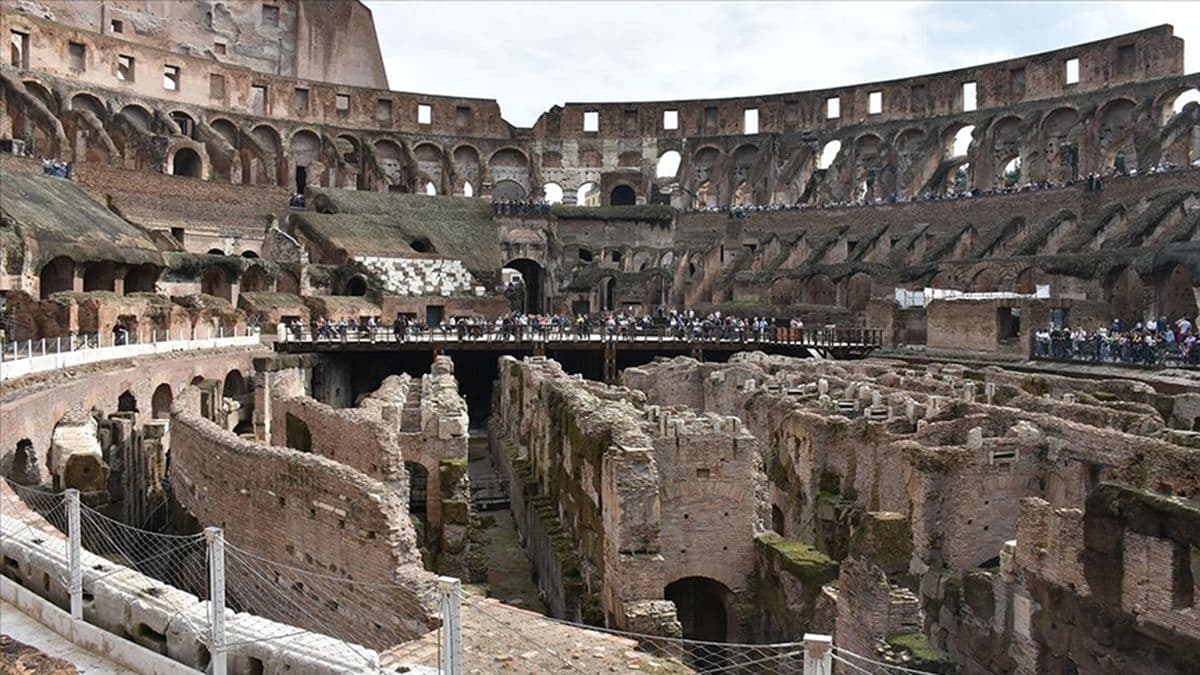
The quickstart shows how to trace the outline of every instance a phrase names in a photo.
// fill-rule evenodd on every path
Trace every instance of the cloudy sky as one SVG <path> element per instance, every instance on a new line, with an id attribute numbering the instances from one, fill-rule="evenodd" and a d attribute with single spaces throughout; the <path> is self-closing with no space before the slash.
<path id="1" fill-rule="evenodd" d="M 531 126 L 542 111 L 563 102 L 659 100 L 751 95 L 821 88 L 924 74 L 1044 51 L 1165 23 L 1187 42 L 1186 71 L 1200 72 L 1200 1 L 1152 2 L 882 2 L 878 3 L 752 2 L 415 2 L 396 0 L 363 0 L 373 13 L 392 90 L 496 98 L 506 120 L 518 126 Z"/>

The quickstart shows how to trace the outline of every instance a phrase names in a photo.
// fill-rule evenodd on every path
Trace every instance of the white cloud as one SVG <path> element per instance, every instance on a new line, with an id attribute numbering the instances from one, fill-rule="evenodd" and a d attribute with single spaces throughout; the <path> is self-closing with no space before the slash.
<path id="1" fill-rule="evenodd" d="M 1193 43 L 1186 70 L 1200 72 L 1200 2 L 1049 3 L 972 3 L 890 2 L 867 3 L 555 2 L 399 2 L 364 0 L 373 11 L 391 86 L 398 90 L 499 99 L 505 119 L 519 126 L 531 126 L 542 112 L 562 102 L 683 99 L 766 94 L 854 84 L 930 73 L 1043 51 L 1166 23 L 1174 23 L 1177 35 Z"/>

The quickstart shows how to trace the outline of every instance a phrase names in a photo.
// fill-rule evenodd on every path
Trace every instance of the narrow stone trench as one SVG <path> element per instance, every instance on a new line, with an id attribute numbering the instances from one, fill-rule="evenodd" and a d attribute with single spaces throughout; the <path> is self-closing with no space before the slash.
<path id="1" fill-rule="evenodd" d="M 547 609 L 532 575 L 532 567 L 522 545 L 510 510 L 506 508 L 479 512 L 487 564 L 487 581 L 468 585 L 469 590 L 501 601 L 508 604 L 546 614 Z M 493 480 L 499 473 L 492 463 L 488 455 L 486 431 L 472 428 L 469 446 L 469 471 L 473 482 Z"/>

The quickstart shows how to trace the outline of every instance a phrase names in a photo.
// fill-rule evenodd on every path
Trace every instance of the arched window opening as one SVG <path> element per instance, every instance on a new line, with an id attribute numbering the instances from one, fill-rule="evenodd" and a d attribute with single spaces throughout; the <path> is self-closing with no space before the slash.
<path id="1" fill-rule="evenodd" d="M 135 395 L 130 391 L 126 389 L 118 398 L 117 410 L 120 412 L 138 412 L 138 405 Z"/>
<path id="2" fill-rule="evenodd" d="M 206 253 L 210 255 L 218 255 L 223 256 L 226 254 L 223 250 L 216 248 L 210 248 Z"/>
<path id="3" fill-rule="evenodd" d="M 627 185 L 618 185 L 610 192 L 610 205 L 617 206 L 622 206 L 635 205 L 637 197 L 634 189 Z"/>
<path id="4" fill-rule="evenodd" d="M 600 307 L 602 311 L 610 311 L 615 309 L 616 299 L 616 283 L 615 278 L 607 277 L 601 281 L 600 296 Z"/>
<path id="5" fill-rule="evenodd" d="M 955 133 L 952 148 L 952 157 L 961 157 L 967 155 L 972 141 L 974 129 L 974 125 L 968 125 L 961 128 Z"/>
<path id="6" fill-rule="evenodd" d="M 550 204 L 558 204 L 563 202 L 564 191 L 560 185 L 554 182 L 547 182 L 543 187 L 543 197 L 546 202 Z"/>
<path id="7" fill-rule="evenodd" d="M 541 313 L 544 299 L 545 269 L 536 261 L 526 258 L 520 258 L 507 263 L 503 266 L 510 274 L 515 271 L 520 278 L 519 286 L 515 285 L 506 289 L 513 310 L 528 313 Z"/>
<path id="8" fill-rule="evenodd" d="M 659 158 L 656 169 L 656 178 L 672 178 L 677 177 L 681 162 L 681 154 L 676 151 L 672 150 L 664 153 Z"/>
<path id="9" fill-rule="evenodd" d="M 176 176 L 186 176 L 196 178 L 201 177 L 202 162 L 200 157 L 197 152 L 189 148 L 180 148 L 175 154 L 172 163 L 172 174 Z"/>
<path id="10" fill-rule="evenodd" d="M 126 294 L 142 292 L 149 293 L 155 292 L 159 271 L 153 264 L 145 264 L 129 269 L 126 273 L 124 279 L 124 293 Z"/>
<path id="11" fill-rule="evenodd" d="M 241 256 L 248 259 L 258 259 L 259 255 L 255 252 L 251 250 L 246 250 L 241 253 Z"/>
<path id="12" fill-rule="evenodd" d="M 593 182 L 586 182 L 578 188 L 576 196 L 576 204 L 582 206 L 600 206 L 599 201 L 600 195 L 599 186 Z"/>
<path id="13" fill-rule="evenodd" d="M 463 196 L 468 197 L 474 197 L 474 188 L 470 182 L 464 182 L 463 187 Z"/>
<path id="14" fill-rule="evenodd" d="M 170 410 L 173 400 L 173 394 L 169 384 L 163 383 L 158 386 L 154 391 L 152 395 L 152 417 L 155 419 L 164 419 L 169 417 Z"/>
<path id="15" fill-rule="evenodd" d="M 586 262 L 592 262 L 594 259 L 594 253 L 590 250 L 586 248 L 578 248 L 578 256 L 579 260 Z"/>
<path id="16" fill-rule="evenodd" d="M 170 113 L 170 118 L 180 127 L 180 132 L 183 136 L 192 137 L 195 125 L 193 119 L 188 115 L 180 111 L 175 111 Z"/>
<path id="17" fill-rule="evenodd" d="M 428 237 L 417 237 L 410 242 L 410 247 L 415 251 L 421 253 L 436 253 L 436 250 L 431 241 Z"/>
<path id="18" fill-rule="evenodd" d="M 245 394 L 246 390 L 244 377 L 239 370 L 234 369 L 229 371 L 223 381 L 222 395 L 227 398 L 236 398 Z"/>
<path id="19" fill-rule="evenodd" d="M 75 266 L 74 261 L 69 258 L 60 256 L 53 259 L 44 266 L 39 275 L 40 299 L 48 299 L 53 293 L 70 291 L 74 290 L 74 282 Z"/>
<path id="20" fill-rule="evenodd" d="M 232 302 L 232 287 L 229 279 L 224 270 L 219 267 L 214 266 L 206 269 L 202 277 L 201 288 L 202 293 L 214 296 Z"/>
<path id="21" fill-rule="evenodd" d="M 360 275 L 353 277 L 347 281 L 345 289 L 345 295 L 350 296 L 365 296 L 367 289 L 367 283 L 365 278 Z"/>
<path id="22" fill-rule="evenodd" d="M 1011 188 L 1019 186 L 1021 178 L 1021 161 L 1020 157 L 1015 157 L 1005 165 L 1002 175 L 1002 183 L 1004 187 Z"/>
<path id="23" fill-rule="evenodd" d="M 728 609 L 732 594 L 725 585 L 713 579 L 704 577 L 687 577 L 669 584 L 664 590 L 664 597 L 675 604 L 679 620 L 682 625 L 684 638 L 694 640 L 709 642 L 725 642 L 728 638 Z"/>
<path id="24" fill-rule="evenodd" d="M 104 291 L 113 291 L 115 287 L 115 272 L 114 265 L 110 262 L 97 262 L 88 264 L 84 267 L 83 280 L 83 292 Z"/>
<path id="25" fill-rule="evenodd" d="M 1181 113 L 1187 105 L 1193 103 L 1200 104 L 1200 89 L 1194 88 L 1184 92 L 1177 96 L 1172 104 L 1171 109 L 1173 114 Z"/>
<path id="26" fill-rule="evenodd" d="M 841 144 L 840 140 L 833 140 L 826 143 L 823 147 L 818 160 L 817 169 L 822 170 L 828 169 L 832 164 L 840 152 Z"/>
<path id="27" fill-rule="evenodd" d="M 782 510 L 776 505 L 772 505 L 772 530 L 781 536 L 786 536 L 785 527 L 785 519 Z"/>
<path id="28" fill-rule="evenodd" d="M 526 199 L 526 190 L 518 182 L 511 180 L 500 180 L 493 187 L 493 199 L 500 200 L 519 201 Z"/>
<path id="29" fill-rule="evenodd" d="M 424 187 L 424 193 L 429 196 L 436 196 L 437 192 L 435 185 L 431 182 L 427 182 Z"/>

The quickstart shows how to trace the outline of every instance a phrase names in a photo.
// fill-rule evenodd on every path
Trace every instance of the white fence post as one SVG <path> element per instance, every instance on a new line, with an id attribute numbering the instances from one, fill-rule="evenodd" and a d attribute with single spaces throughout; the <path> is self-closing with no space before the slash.
<path id="1" fill-rule="evenodd" d="M 65 505 L 67 512 L 69 547 L 68 551 L 70 611 L 72 619 L 82 620 L 82 576 L 80 492 L 76 489 L 68 489 L 65 493 Z"/>
<path id="2" fill-rule="evenodd" d="M 441 672 L 445 675 L 461 675 L 462 671 L 461 600 L 461 581 L 451 577 L 438 577 L 439 589 L 441 596 L 442 623 L 441 638 Z"/>
<path id="3" fill-rule="evenodd" d="M 803 675 L 832 675 L 832 636 L 826 635 L 806 633 L 803 637 L 804 650 Z"/>
<path id="4" fill-rule="evenodd" d="M 224 544 L 223 530 L 215 527 L 207 527 L 205 533 L 208 549 L 210 600 L 210 642 L 209 649 L 211 657 L 212 675 L 226 675 L 225 630 L 225 589 Z"/>

